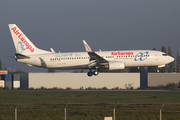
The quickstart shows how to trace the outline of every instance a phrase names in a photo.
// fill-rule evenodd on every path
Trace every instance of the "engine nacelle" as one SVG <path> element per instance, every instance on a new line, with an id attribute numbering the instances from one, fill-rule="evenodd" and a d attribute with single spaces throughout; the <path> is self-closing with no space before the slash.
<path id="1" fill-rule="evenodd" d="M 126 68 L 125 67 L 125 63 L 124 62 L 114 61 L 113 62 L 109 62 L 109 70 L 118 70 Z"/>

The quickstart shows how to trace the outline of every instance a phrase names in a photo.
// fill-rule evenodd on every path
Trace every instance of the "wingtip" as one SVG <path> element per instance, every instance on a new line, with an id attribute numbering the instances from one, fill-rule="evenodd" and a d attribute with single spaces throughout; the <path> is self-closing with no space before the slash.
<path id="1" fill-rule="evenodd" d="M 83 39 L 83 43 L 86 43 L 85 39 L 84 41 Z"/>

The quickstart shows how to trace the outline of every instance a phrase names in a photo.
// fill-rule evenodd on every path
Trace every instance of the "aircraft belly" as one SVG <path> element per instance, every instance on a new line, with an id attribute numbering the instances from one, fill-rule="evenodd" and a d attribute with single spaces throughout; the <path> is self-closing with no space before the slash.
<path id="1" fill-rule="evenodd" d="M 37 66 L 41 66 L 41 61 L 35 57 L 32 57 L 28 59 L 17 59 L 18 62 L 20 62 L 30 65 Z"/>
<path id="2" fill-rule="evenodd" d="M 65 61 L 57 61 L 55 62 L 50 62 L 52 63 L 48 64 L 48 68 L 64 69 L 88 69 L 88 63 L 83 61 L 79 62 L 79 61 L 74 62 L 70 61 L 72 62 L 67 61 L 69 62 Z"/>
<path id="3" fill-rule="evenodd" d="M 130 60 L 129 62 L 129 60 L 125 61 L 125 67 L 131 67 L 144 66 L 148 66 L 150 63 L 148 59 L 144 61 L 136 61 L 132 60 L 134 61 Z"/>
<path id="4" fill-rule="evenodd" d="M 64 70 L 75 69 L 89 69 L 88 66 L 89 65 L 82 65 L 80 66 L 71 66 L 59 67 L 55 68 L 55 69 L 59 69 L 62 70 L 60 69 Z"/>

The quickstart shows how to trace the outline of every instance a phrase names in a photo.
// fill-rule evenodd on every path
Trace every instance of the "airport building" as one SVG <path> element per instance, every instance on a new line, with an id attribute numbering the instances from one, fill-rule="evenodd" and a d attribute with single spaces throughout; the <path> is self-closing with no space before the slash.
<path id="1" fill-rule="evenodd" d="M 17 88 L 24 89 L 32 89 L 44 88 L 51 89 L 55 88 L 70 89 L 88 89 L 86 88 L 92 89 L 96 88 L 97 89 L 107 88 L 108 89 L 136 89 L 140 87 L 154 87 L 160 85 L 165 85 L 169 83 L 174 83 L 179 84 L 180 82 L 180 73 L 101 73 L 97 76 L 88 77 L 86 73 L 28 73 L 26 74 L 1 74 L 0 77 L 0 87 L 5 87 L 11 89 L 19 89 Z"/>

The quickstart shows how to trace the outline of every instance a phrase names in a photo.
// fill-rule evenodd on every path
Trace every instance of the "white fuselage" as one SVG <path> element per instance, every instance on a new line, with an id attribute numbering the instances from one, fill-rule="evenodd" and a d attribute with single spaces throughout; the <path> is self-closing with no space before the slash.
<path id="1" fill-rule="evenodd" d="M 21 62 L 26 64 L 30 66 L 35 66 L 47 68 L 60 69 L 87 69 L 91 70 L 86 74 L 89 76 L 95 75 L 95 76 L 99 74 L 99 73 L 102 69 L 111 70 L 116 70 L 125 69 L 125 67 L 132 67 L 149 66 L 153 66 L 164 67 L 166 63 L 167 64 L 175 60 L 174 59 L 174 58 L 165 54 L 165 53 L 159 51 L 149 50 L 138 50 L 116 51 L 99 51 L 95 52 L 91 50 L 91 49 L 85 40 L 83 40 L 83 43 L 85 47 L 86 51 L 87 52 L 81 52 L 59 53 L 55 53 L 55 52 L 51 47 L 51 52 L 40 49 L 35 46 L 27 37 L 17 26 L 16 24 L 9 24 L 9 28 L 14 44 L 16 50 L 15 57 L 18 62 Z M 92 69 L 96 69 L 93 72 Z"/>
<path id="2" fill-rule="evenodd" d="M 90 62 L 88 53 L 86 52 L 71 52 L 69 53 L 51 53 L 41 54 L 29 55 L 30 58 L 28 59 L 17 59 L 18 62 L 21 62 L 30 65 L 47 68 L 64 69 L 89 69 L 88 66 Z M 161 66 L 169 63 L 173 61 L 175 59 L 171 57 L 162 52 L 158 51 L 150 50 L 130 50 L 126 51 L 100 51 L 102 52 L 96 51 L 96 55 L 97 54 L 103 58 L 108 61 L 118 61 L 123 62 L 125 63 L 125 67 L 131 67 L 150 66 Z"/>

